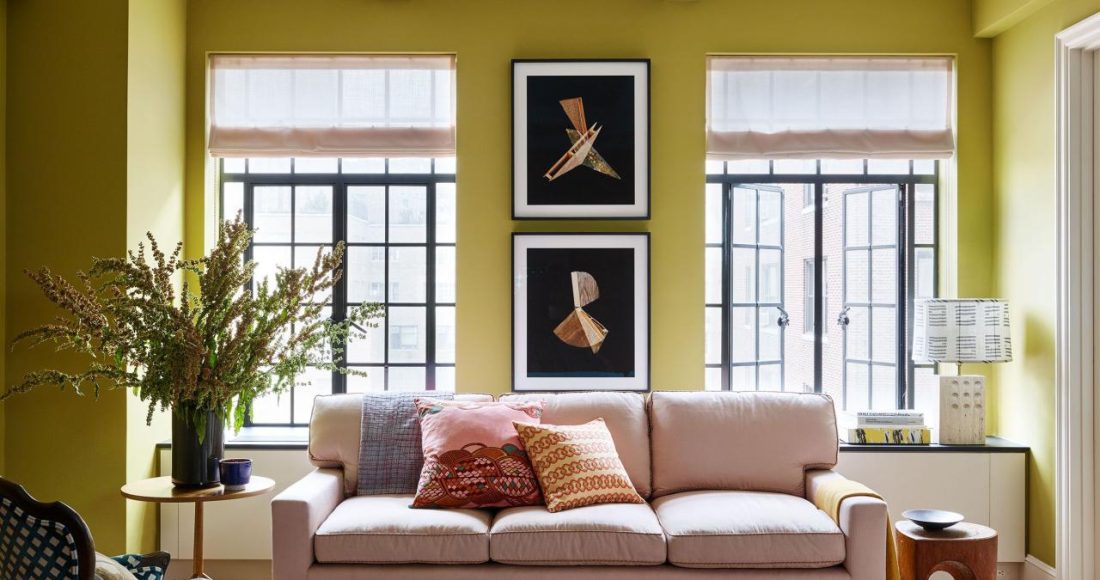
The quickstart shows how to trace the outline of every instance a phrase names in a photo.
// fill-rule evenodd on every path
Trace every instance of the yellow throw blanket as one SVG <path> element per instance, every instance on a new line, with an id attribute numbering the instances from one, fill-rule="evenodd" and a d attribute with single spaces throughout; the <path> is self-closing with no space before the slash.
<path id="1" fill-rule="evenodd" d="M 825 482 L 814 493 L 813 501 L 818 508 L 825 512 L 839 525 L 839 517 L 841 504 L 848 498 L 857 497 L 869 497 L 879 499 L 883 499 L 879 494 L 861 483 L 838 477 Z M 896 550 L 893 525 L 887 514 L 886 547 L 886 580 L 900 580 L 900 574 Z"/>

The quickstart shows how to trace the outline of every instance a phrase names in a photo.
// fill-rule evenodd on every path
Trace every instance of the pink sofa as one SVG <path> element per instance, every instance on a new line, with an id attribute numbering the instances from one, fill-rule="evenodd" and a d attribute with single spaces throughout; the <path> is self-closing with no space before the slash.
<path id="1" fill-rule="evenodd" d="M 809 394 L 682 392 L 656 392 L 647 398 L 634 393 L 511 394 L 502 397 L 545 400 L 544 424 L 574 424 L 604 417 L 635 488 L 651 503 L 590 506 L 551 514 L 542 507 L 521 507 L 498 510 L 417 510 L 408 508 L 412 495 L 355 496 L 361 421 L 361 396 L 339 395 L 316 398 L 310 430 L 310 459 L 318 468 L 272 500 L 274 580 L 378 578 L 469 580 L 498 577 L 513 580 L 562 578 L 595 579 L 696 578 L 723 579 L 829 579 L 882 580 L 885 568 L 886 504 L 876 499 L 855 497 L 842 503 L 839 526 L 807 500 L 821 483 L 842 476 L 832 471 L 838 450 L 835 415 L 831 398 Z M 461 399 L 488 400 L 486 395 L 460 395 Z"/>

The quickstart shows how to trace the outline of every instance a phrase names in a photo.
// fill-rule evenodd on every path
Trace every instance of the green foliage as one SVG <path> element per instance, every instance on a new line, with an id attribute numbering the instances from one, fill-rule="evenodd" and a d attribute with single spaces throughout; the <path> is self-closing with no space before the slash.
<path id="1" fill-rule="evenodd" d="M 148 254 L 144 243 L 125 258 L 95 259 L 89 272 L 79 272 L 75 284 L 45 269 L 26 272 L 61 313 L 54 321 L 19 334 L 12 342 L 36 346 L 51 342 L 58 351 L 73 351 L 89 358 L 86 367 L 78 373 L 47 369 L 27 373 L 19 383 L 0 396 L 0 402 L 46 384 L 71 389 L 80 396 L 90 386 L 97 397 L 104 388 L 128 388 L 148 404 L 148 422 L 156 409 L 184 409 L 199 416 L 211 411 L 233 419 L 234 429 L 239 429 L 252 402 L 260 396 L 285 392 L 308 367 L 353 374 L 363 373 L 338 366 L 346 342 L 362 335 L 354 329 L 375 326 L 383 307 L 368 303 L 351 310 L 343 322 L 324 317 L 324 305 L 340 278 L 343 242 L 326 252 L 319 251 L 311 268 L 279 269 L 272 284 L 262 281 L 250 293 L 247 289 L 256 265 L 243 259 L 253 233 L 239 218 L 221 224 L 218 242 L 208 256 L 195 260 L 180 260 L 181 243 L 167 256 L 150 233 Z M 176 289 L 181 277 L 184 282 L 178 296 Z"/>

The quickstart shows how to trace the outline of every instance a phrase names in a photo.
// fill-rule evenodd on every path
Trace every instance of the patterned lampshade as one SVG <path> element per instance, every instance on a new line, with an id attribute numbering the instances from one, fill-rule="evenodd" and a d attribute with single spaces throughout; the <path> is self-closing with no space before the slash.
<path id="1" fill-rule="evenodd" d="M 956 363 L 1007 362 L 1012 360 L 1012 354 L 1008 307 L 1005 301 L 988 299 L 929 299 L 915 301 L 912 357 L 915 362 L 952 362 Z"/>

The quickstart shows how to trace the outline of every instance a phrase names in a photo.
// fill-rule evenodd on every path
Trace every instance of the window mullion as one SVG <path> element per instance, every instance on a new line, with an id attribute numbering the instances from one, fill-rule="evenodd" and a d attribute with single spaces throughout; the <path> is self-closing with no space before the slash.
<path id="1" fill-rule="evenodd" d="M 823 243 L 824 203 L 824 185 L 817 182 L 814 186 L 814 255 L 813 259 L 814 269 L 814 310 L 813 315 L 814 323 L 814 392 L 823 393 L 823 337 L 825 304 L 823 275 L 824 251 Z"/>
<path id="2" fill-rule="evenodd" d="M 723 184 L 722 202 L 723 206 L 722 287 L 721 331 L 722 335 L 721 346 L 721 389 L 727 391 L 732 390 L 731 379 L 732 347 L 732 314 L 731 309 L 732 295 L 731 267 L 733 238 L 732 233 L 732 198 L 733 184 Z"/>

